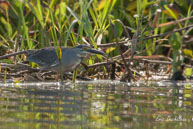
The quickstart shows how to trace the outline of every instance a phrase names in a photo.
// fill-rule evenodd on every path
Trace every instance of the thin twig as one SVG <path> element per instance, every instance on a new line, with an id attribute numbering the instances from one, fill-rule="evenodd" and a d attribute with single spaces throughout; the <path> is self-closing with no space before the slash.
<path id="1" fill-rule="evenodd" d="M 179 29 L 178 29 L 171 31 L 161 34 L 155 35 L 148 37 L 141 38 L 139 37 L 138 36 L 137 40 L 141 40 L 142 41 L 152 39 L 154 38 L 166 36 L 166 35 L 171 34 L 173 33 L 182 31 L 193 27 L 193 23 L 192 25 L 190 25 L 186 27 Z M 102 44 L 98 45 L 98 47 L 102 47 L 102 48 L 106 47 L 115 46 L 116 44 L 116 42 L 112 42 L 114 43 L 110 43 Z M 131 42 L 135 39 L 130 39 L 132 40 L 121 41 L 119 42 L 120 46 L 121 44 L 125 44 L 129 42 Z"/>
<path id="2" fill-rule="evenodd" d="M 114 30 L 114 26 L 111 22 L 112 30 L 112 31 L 115 37 L 117 46 L 118 46 L 119 51 L 122 59 L 124 63 L 124 66 L 127 72 L 129 71 L 128 66 L 127 68 L 127 64 L 124 58 L 123 53 L 121 49 L 121 47 L 119 43 L 118 39 Z"/>
<path id="3" fill-rule="evenodd" d="M 178 20 L 165 23 L 160 24 L 155 27 L 159 28 L 157 27 L 163 27 L 168 26 L 174 24 L 176 24 L 180 22 L 188 20 L 193 18 L 193 16 L 189 16 L 191 17 L 183 18 Z"/>
<path id="4" fill-rule="evenodd" d="M 133 36 L 132 41 L 131 53 L 130 58 L 128 64 L 129 66 L 132 61 L 133 61 L 133 57 L 136 50 L 137 41 L 139 33 L 139 23 L 140 23 L 138 19 L 138 23 L 136 32 Z"/>
<path id="5" fill-rule="evenodd" d="M 154 63 L 167 64 L 171 64 L 171 61 L 161 61 L 158 59 L 165 59 L 169 58 L 161 55 L 154 55 L 152 56 L 134 56 L 133 59 L 134 60 L 147 61 L 145 62 Z M 112 64 L 118 62 L 122 62 L 122 59 L 115 61 L 104 62 L 92 64 L 93 65 L 88 65 L 88 68 L 91 68 L 103 65 L 107 65 Z M 124 59 L 127 61 L 130 60 L 130 57 Z"/>
<path id="6" fill-rule="evenodd" d="M 1 56 L 0 55 L 0 60 L 13 56 L 24 54 L 28 53 L 26 52 L 28 51 L 19 51 L 21 52 L 16 52 L 9 54 Z"/>

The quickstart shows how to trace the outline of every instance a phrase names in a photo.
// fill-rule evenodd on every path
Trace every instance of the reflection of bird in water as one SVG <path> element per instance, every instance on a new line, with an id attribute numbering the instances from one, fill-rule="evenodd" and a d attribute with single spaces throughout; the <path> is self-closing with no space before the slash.
<path id="1" fill-rule="evenodd" d="M 182 67 L 178 67 L 178 70 L 173 74 L 171 79 L 172 81 L 176 81 L 180 80 L 183 81 L 187 79 L 183 76 L 183 73 L 185 65 L 180 66 Z"/>

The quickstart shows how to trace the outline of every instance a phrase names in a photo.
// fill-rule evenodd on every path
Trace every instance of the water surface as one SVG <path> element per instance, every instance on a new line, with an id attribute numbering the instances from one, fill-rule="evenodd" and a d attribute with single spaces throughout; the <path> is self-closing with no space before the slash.
<path id="1" fill-rule="evenodd" d="M 0 129 L 49 129 L 53 128 L 68 129 L 68 128 L 75 129 L 85 129 L 90 128 L 95 129 L 122 129 L 126 128 L 139 129 L 182 129 L 192 129 L 193 125 L 193 97 L 192 95 L 193 83 L 180 83 L 174 87 L 172 83 L 154 82 L 143 82 L 128 84 L 130 83 L 122 83 L 114 81 L 94 81 L 90 82 L 78 82 L 74 84 L 70 82 L 58 83 L 48 82 L 13 84 L 15 83 L 0 84 Z"/>

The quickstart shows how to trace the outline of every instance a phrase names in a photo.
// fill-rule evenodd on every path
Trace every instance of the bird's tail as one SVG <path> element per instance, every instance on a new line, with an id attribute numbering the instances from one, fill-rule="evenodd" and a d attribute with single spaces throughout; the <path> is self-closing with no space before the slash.
<path id="1" fill-rule="evenodd" d="M 13 56 L 24 54 L 27 54 L 29 52 L 27 51 L 19 51 L 21 52 L 16 52 L 9 54 L 1 56 L 0 55 L 0 60 Z"/>

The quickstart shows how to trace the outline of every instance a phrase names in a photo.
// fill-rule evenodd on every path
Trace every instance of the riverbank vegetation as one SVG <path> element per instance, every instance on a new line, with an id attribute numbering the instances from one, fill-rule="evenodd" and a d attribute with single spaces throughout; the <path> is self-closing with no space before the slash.
<path id="1" fill-rule="evenodd" d="M 192 8 L 193 3 L 187 0 L 182 1 L 178 0 L 129 0 L 68 0 L 4 0 L 0 2 L 0 56 L 20 51 L 31 49 L 39 49 L 50 46 L 54 46 L 59 49 L 62 46 L 69 47 L 73 47 L 79 44 L 87 44 L 92 46 L 97 49 L 106 52 L 109 58 L 107 59 L 100 56 L 92 56 L 87 58 L 84 62 L 84 68 L 82 64 L 74 73 L 78 73 L 77 78 L 84 79 L 116 79 L 126 81 L 142 79 L 157 79 L 170 78 L 171 74 L 179 70 L 179 66 L 185 66 L 185 72 L 188 77 L 192 76 L 193 54 L 193 21 Z M 30 62 L 26 62 L 26 55 L 21 55 L 0 60 L 0 69 L 1 73 L 0 78 L 3 80 L 10 78 L 18 80 L 24 80 L 28 81 L 37 80 L 35 73 L 39 71 L 37 64 Z M 47 72 L 41 74 L 45 80 L 53 80 L 53 73 Z"/>

